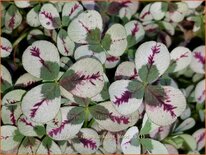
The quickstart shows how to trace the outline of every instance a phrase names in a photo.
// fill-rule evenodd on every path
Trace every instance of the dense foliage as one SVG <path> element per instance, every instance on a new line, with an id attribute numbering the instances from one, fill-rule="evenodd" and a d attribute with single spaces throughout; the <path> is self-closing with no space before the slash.
<path id="1" fill-rule="evenodd" d="M 12 1 L 10 2 L 1 2 L 1 63 L 1 94 L 2 98 L 1 113 L 1 153 L 34 154 L 122 154 L 195 154 L 204 153 L 205 139 L 205 73 L 205 31 L 204 27 L 205 5 L 204 1 L 154 2 L 134 2 L 129 1 L 113 2 L 76 1 L 64 2 L 58 1 L 44 2 Z"/>

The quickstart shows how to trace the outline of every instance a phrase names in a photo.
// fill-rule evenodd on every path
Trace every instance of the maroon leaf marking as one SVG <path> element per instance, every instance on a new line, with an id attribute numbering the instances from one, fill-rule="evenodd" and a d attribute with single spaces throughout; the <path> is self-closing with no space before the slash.
<path id="1" fill-rule="evenodd" d="M 2 50 L 6 50 L 5 51 L 10 53 L 10 51 L 12 48 L 8 46 L 8 47 L 1 45 L 0 47 Z"/>
<path id="2" fill-rule="evenodd" d="M 149 92 L 156 98 L 156 100 L 160 103 L 157 105 L 153 105 L 149 104 L 150 106 L 154 106 L 157 107 L 155 106 L 163 107 L 163 110 L 169 113 L 171 113 L 169 114 L 173 117 L 176 117 L 176 115 L 174 111 L 173 110 L 177 108 L 177 107 L 167 103 L 171 103 L 170 97 L 168 96 L 166 92 L 165 92 L 162 94 L 156 94 L 152 91 Z M 168 92 L 170 91 L 169 89 Z"/>
<path id="3" fill-rule="evenodd" d="M 58 126 L 59 121 L 57 121 L 59 120 L 54 118 L 52 121 L 52 124 L 53 122 L 55 126 Z"/>
<path id="4" fill-rule="evenodd" d="M 115 100 L 116 99 L 113 103 L 117 105 L 118 106 L 119 106 L 124 103 L 128 103 L 129 99 L 132 97 L 132 93 L 129 91 L 125 91 L 124 93 L 123 91 L 123 95 L 122 93 L 120 97 L 115 96 Z"/>
<path id="5" fill-rule="evenodd" d="M 129 122 L 129 118 L 124 116 L 119 116 L 121 117 L 113 115 L 112 111 L 110 114 L 109 112 L 109 118 L 114 122 L 115 122 L 119 124 L 123 123 L 124 124 L 128 124 Z"/>
<path id="6" fill-rule="evenodd" d="M 135 27 L 131 30 L 132 36 L 136 36 L 135 35 L 139 30 L 138 23 L 135 23 L 134 26 Z"/>
<path id="7" fill-rule="evenodd" d="M 121 7 L 128 7 L 128 4 L 132 2 L 129 1 L 125 1 L 121 3 Z"/>
<path id="8" fill-rule="evenodd" d="M 39 106 L 42 106 L 45 102 L 48 106 L 49 100 L 45 99 L 40 100 L 42 101 L 36 103 L 30 111 L 31 111 L 30 116 L 32 118 L 34 118 L 36 114 L 37 110 L 41 107 Z"/>
<path id="9" fill-rule="evenodd" d="M 164 131 L 164 128 L 163 127 L 159 127 L 157 132 L 160 133 Z"/>
<path id="10" fill-rule="evenodd" d="M 146 16 L 150 14 L 150 12 L 148 11 L 146 12 L 139 18 L 144 19 L 145 17 Z"/>
<path id="11" fill-rule="evenodd" d="M 183 54 L 179 56 L 181 57 L 176 58 L 175 62 L 176 61 L 179 61 L 180 59 L 188 57 L 188 55 L 186 55 L 190 52 L 186 52 Z"/>
<path id="12" fill-rule="evenodd" d="M 34 127 L 32 123 L 27 121 L 25 118 L 20 118 L 20 121 L 24 123 L 25 123 L 25 125 L 29 126 Z"/>
<path id="13" fill-rule="evenodd" d="M 120 39 L 116 39 L 112 40 L 112 44 L 113 43 L 125 40 L 127 38 L 122 38 Z"/>
<path id="14" fill-rule="evenodd" d="M 109 56 L 105 59 L 109 62 L 114 62 L 119 60 L 118 57 L 113 56 Z"/>
<path id="15" fill-rule="evenodd" d="M 199 97 L 198 96 L 198 101 L 201 101 L 204 96 L 205 98 L 206 91 L 205 89 Z"/>
<path id="16" fill-rule="evenodd" d="M 157 28 L 150 28 L 146 31 L 151 32 L 155 32 Z"/>
<path id="17" fill-rule="evenodd" d="M 14 28 L 15 22 L 15 15 L 14 15 L 10 18 L 9 23 L 8 27 L 9 25 L 9 29 L 10 27 L 13 31 Z"/>
<path id="18" fill-rule="evenodd" d="M 102 75 L 101 76 L 99 72 L 98 72 L 91 75 L 85 75 L 77 72 L 70 76 L 65 78 L 60 82 L 61 84 L 66 90 L 71 91 L 77 88 L 77 85 L 84 85 L 86 81 L 88 81 L 93 85 L 95 86 L 96 84 L 93 82 L 96 80 L 104 81 L 101 79 Z"/>
<path id="19" fill-rule="evenodd" d="M 148 63 L 150 64 L 151 67 L 154 63 L 154 58 L 156 54 L 160 53 L 160 46 L 162 45 L 157 45 L 157 42 L 156 45 L 151 48 L 152 52 L 152 53 L 153 54 L 149 55 L 148 59 Z"/>
<path id="20" fill-rule="evenodd" d="M 16 123 L 15 115 L 14 114 L 14 110 L 12 110 L 10 114 L 10 119 L 12 123 L 12 125 L 15 125 Z"/>
<path id="21" fill-rule="evenodd" d="M 70 14 L 69 12 L 69 16 L 70 16 L 74 13 L 77 8 L 79 8 L 79 6 L 80 5 L 76 4 L 71 8 Z"/>
<path id="22" fill-rule="evenodd" d="M 205 63 L 205 56 L 204 58 L 201 54 L 201 52 L 194 52 L 194 56 L 200 63 L 204 65 Z"/>
<path id="23" fill-rule="evenodd" d="M 24 88 L 25 87 L 29 86 L 35 83 L 37 82 L 35 81 L 27 81 L 29 82 L 23 83 Z"/>
<path id="24" fill-rule="evenodd" d="M 5 140 L 9 138 L 9 137 L 13 137 L 11 136 L 1 136 L 0 140 L 1 138 L 1 140 L 4 139 Z"/>
<path id="25" fill-rule="evenodd" d="M 130 76 L 119 75 L 115 76 L 116 81 L 117 80 L 126 79 L 132 80 L 135 79 L 138 75 L 137 71 L 134 67 L 133 74 Z"/>
<path id="26" fill-rule="evenodd" d="M 64 51 L 65 51 L 67 55 L 69 52 L 66 47 L 65 45 L 66 43 L 64 39 L 63 40 L 63 36 L 61 39 L 64 47 Z"/>
<path id="27" fill-rule="evenodd" d="M 203 134 L 200 134 L 199 138 L 198 136 L 197 144 L 198 144 L 203 140 L 205 139 L 205 132 L 201 133 Z"/>
<path id="28" fill-rule="evenodd" d="M 42 11 L 40 14 L 44 15 L 45 17 L 46 18 L 51 21 L 51 22 L 52 23 L 48 22 L 45 24 L 48 25 L 52 24 L 52 26 L 55 22 L 55 20 L 50 12 Z"/>
<path id="29" fill-rule="evenodd" d="M 47 69 L 50 73 L 51 71 L 49 67 L 41 57 L 40 55 L 40 51 L 38 47 L 33 47 L 29 50 L 32 52 L 30 52 L 32 56 L 39 58 L 39 62 L 46 68 L 47 68 Z"/>
<path id="30" fill-rule="evenodd" d="M 97 73 L 90 75 L 86 75 L 82 74 L 78 80 L 81 81 L 86 81 L 84 80 L 88 81 L 87 80 L 93 85 L 97 85 L 93 82 L 96 80 L 98 80 L 102 81 L 101 76 L 99 72 L 99 70 Z"/>
<path id="31" fill-rule="evenodd" d="M 163 106 L 163 110 L 169 112 L 172 117 L 176 117 L 176 115 L 173 110 L 177 108 L 178 107 L 168 104 L 164 103 L 160 106 Z M 170 102 L 169 99 L 168 102 Z"/>
<path id="32" fill-rule="evenodd" d="M 85 25 L 84 24 L 82 21 L 78 20 L 78 21 L 81 25 L 86 31 L 86 32 L 90 33 L 92 31 Z"/>
<path id="33" fill-rule="evenodd" d="M 6 99 L 7 103 L 10 104 L 14 104 L 18 102 L 17 100 L 12 100 Z"/>
<path id="34" fill-rule="evenodd" d="M 129 80 L 131 80 L 135 79 L 138 75 L 136 68 L 134 68 L 133 72 L 134 72 L 132 76 L 130 76 Z"/>
<path id="35" fill-rule="evenodd" d="M 96 144 L 93 140 L 92 142 L 92 139 L 81 138 L 79 139 L 80 141 L 84 146 L 85 147 L 93 149 L 92 150 L 97 148 Z"/>
<path id="36" fill-rule="evenodd" d="M 53 137 L 55 135 L 60 134 L 65 127 L 65 125 L 69 123 L 70 121 L 69 120 L 65 120 L 61 123 L 60 127 L 52 129 L 48 134 L 49 134 L 49 136 Z"/>

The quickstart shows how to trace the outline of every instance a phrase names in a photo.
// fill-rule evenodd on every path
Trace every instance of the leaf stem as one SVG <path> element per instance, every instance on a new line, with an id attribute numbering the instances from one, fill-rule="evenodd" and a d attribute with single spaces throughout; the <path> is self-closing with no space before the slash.
<path id="1" fill-rule="evenodd" d="M 88 125 L 88 127 L 90 127 L 94 124 L 95 120 L 93 117 L 92 119 Z"/>
<path id="2" fill-rule="evenodd" d="M 27 36 L 29 31 L 26 30 L 22 32 L 22 34 L 14 41 L 14 43 L 13 43 L 13 48 L 16 47 Z M 27 32 L 26 31 L 27 31 Z"/>
<path id="3" fill-rule="evenodd" d="M 89 111 L 87 106 L 85 109 L 85 121 L 83 126 L 84 128 L 87 127 L 89 116 L 90 112 L 89 114 Z"/>

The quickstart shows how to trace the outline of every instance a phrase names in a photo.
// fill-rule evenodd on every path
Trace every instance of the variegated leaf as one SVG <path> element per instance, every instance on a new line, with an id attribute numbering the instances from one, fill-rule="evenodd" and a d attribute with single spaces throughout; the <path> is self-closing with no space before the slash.
<path id="1" fill-rule="evenodd" d="M 171 35 L 173 36 L 175 33 L 175 26 L 168 22 L 164 21 L 162 21 L 163 26 L 166 31 L 167 32 Z"/>
<path id="2" fill-rule="evenodd" d="M 112 132 L 116 132 L 121 131 L 135 124 L 139 118 L 139 114 L 137 111 L 128 116 L 126 116 L 119 114 L 113 106 L 111 102 L 107 101 L 109 102 L 104 102 L 99 104 L 96 106 L 92 107 L 89 109 L 91 114 L 100 126 L 105 129 Z"/>
<path id="3" fill-rule="evenodd" d="M 148 134 L 152 132 L 156 129 L 160 127 L 161 126 L 159 126 L 155 124 L 148 118 L 147 114 L 145 114 L 143 118 L 142 129 L 141 127 L 140 134 L 142 135 L 144 135 Z"/>
<path id="4" fill-rule="evenodd" d="M 170 61 L 170 57 L 169 52 L 167 48 L 164 44 L 153 41 L 148 41 L 150 42 L 146 42 L 140 45 L 136 52 L 135 57 L 135 61 L 137 72 L 138 70 L 139 78 L 143 81 L 150 82 L 150 83 L 156 80 L 166 71 L 169 66 Z"/>
<path id="5" fill-rule="evenodd" d="M 101 15 L 96 11 L 94 10 L 89 10 L 82 12 L 78 17 L 73 20 L 72 21 L 69 25 L 68 27 L 68 31 L 67 31 L 69 36 L 74 42 L 83 44 L 88 43 L 88 38 L 89 34 L 97 30 L 100 32 L 102 32 L 103 26 Z"/>
<path id="6" fill-rule="evenodd" d="M 89 97 L 89 98 L 94 96 L 101 92 L 103 88 L 104 84 L 103 72 L 103 68 L 100 62 L 95 59 L 91 58 L 85 58 L 78 61 L 67 70 L 60 80 L 60 85 L 66 90 L 76 96 L 84 98 Z"/>
<path id="7" fill-rule="evenodd" d="M 152 139 L 156 139 L 161 141 L 162 140 L 166 138 L 170 133 L 171 127 L 170 125 L 166 126 L 161 126 L 154 130 L 149 134 Z"/>
<path id="8" fill-rule="evenodd" d="M 61 29 L 58 34 L 57 39 L 57 46 L 59 50 L 60 53 L 64 56 L 69 56 L 73 55 L 74 50 L 75 46 L 74 42 L 70 39 L 67 33 L 64 29 Z"/>
<path id="9" fill-rule="evenodd" d="M 126 7 L 124 7 L 120 9 L 119 12 L 119 16 L 123 21 L 127 21 L 131 19 L 132 15 L 131 10 Z"/>
<path id="10" fill-rule="evenodd" d="M 48 137 L 45 137 L 42 141 L 38 148 L 36 152 L 36 154 L 62 154 L 61 150 L 57 144 L 53 140 Z"/>
<path id="11" fill-rule="evenodd" d="M 115 56 L 121 56 L 125 51 L 127 47 L 127 36 L 125 28 L 120 24 L 113 24 L 107 31 L 102 41 L 102 45 L 103 47 L 110 55 Z"/>
<path id="12" fill-rule="evenodd" d="M 7 30 L 12 31 L 15 29 L 21 24 L 22 20 L 22 16 L 19 11 L 17 7 L 15 5 L 11 5 L 8 9 L 5 15 L 5 26 Z"/>
<path id="13" fill-rule="evenodd" d="M 195 98 L 198 104 L 199 103 L 203 103 L 205 100 L 206 91 L 205 87 L 205 83 L 206 81 L 204 80 L 200 81 L 196 86 L 195 91 Z"/>
<path id="14" fill-rule="evenodd" d="M 184 96 L 180 90 L 172 87 L 170 86 L 165 86 L 161 87 L 155 86 L 148 86 L 146 89 L 145 94 L 146 112 L 150 120 L 154 123 L 161 126 L 164 126 L 172 124 L 177 118 L 179 116 L 180 116 L 185 109 L 186 107 L 186 100 Z"/>
<path id="15" fill-rule="evenodd" d="M 46 131 L 47 129 L 47 133 L 52 139 L 57 140 L 65 140 L 73 138 L 79 131 L 81 128 L 83 124 L 84 120 L 84 113 L 83 111 L 84 109 L 80 107 L 75 107 L 69 106 L 71 107 L 64 107 L 60 109 L 62 117 L 62 121 L 61 121 L 59 126 L 55 125 L 48 125 Z"/>
<path id="16" fill-rule="evenodd" d="M 199 46 L 192 51 L 192 55 L 193 55 L 191 62 L 190 67 L 193 71 L 197 73 L 204 74 L 205 72 L 205 46 L 201 45 L 203 46 Z"/>
<path id="17" fill-rule="evenodd" d="M 136 70 L 134 62 L 126 61 L 125 61 L 120 64 L 118 66 L 115 73 L 115 79 L 118 80 L 132 80 L 137 79 L 138 75 L 137 70 Z"/>
<path id="18" fill-rule="evenodd" d="M 20 115 L 22 116 L 18 119 L 17 127 L 18 126 L 19 131 L 22 135 L 32 137 L 37 136 L 41 136 L 43 135 L 39 135 L 38 130 L 37 132 L 38 128 L 42 130 L 44 130 L 44 131 L 41 131 L 45 133 L 45 130 L 43 125 L 41 123 L 37 123 L 32 121 L 24 115 Z"/>
<path id="19" fill-rule="evenodd" d="M 35 154 L 41 142 L 41 141 L 36 138 L 30 137 L 26 137 L 23 141 L 18 149 L 18 154 Z"/>
<path id="20" fill-rule="evenodd" d="M 7 68 L 5 66 L 1 65 L 1 92 L 5 92 L 4 91 L 12 86 L 12 80 L 11 75 Z"/>
<path id="21" fill-rule="evenodd" d="M 31 85 L 36 83 L 40 81 L 42 79 L 37 78 L 34 76 L 28 73 L 26 73 L 24 74 L 19 77 L 15 83 L 15 86 L 26 87 L 31 86 Z"/>
<path id="22" fill-rule="evenodd" d="M 150 11 L 150 6 L 151 8 L 152 3 L 150 3 L 146 5 L 142 10 L 139 16 L 140 20 L 143 21 L 150 21 L 154 18 L 153 17 Z"/>
<path id="23" fill-rule="evenodd" d="M 1 43 L 0 47 L 1 51 L 1 56 L 2 58 L 7 57 L 11 54 L 12 50 L 12 44 L 11 43 L 7 38 L 1 37 L 0 40 L 1 38 Z"/>
<path id="24" fill-rule="evenodd" d="M 141 139 L 140 142 L 142 144 L 143 148 L 145 148 L 149 154 L 168 154 L 168 152 L 166 148 L 163 144 L 156 140 L 145 138 L 147 139 Z"/>
<path id="25" fill-rule="evenodd" d="M 127 35 L 128 47 L 130 47 L 136 44 L 141 41 L 144 37 L 145 33 L 145 31 L 141 23 L 135 20 L 131 20 L 133 21 L 129 21 L 127 24 L 126 23 L 124 27 L 125 27 Z"/>
<path id="26" fill-rule="evenodd" d="M 51 43 L 47 41 L 41 40 L 35 42 L 26 49 L 23 54 L 22 59 L 23 66 L 25 70 L 34 76 L 45 80 L 53 80 L 57 78 L 59 72 L 59 68 L 60 60 L 58 51 L 54 44 Z"/>
<path id="27" fill-rule="evenodd" d="M 140 154 L 141 152 L 141 148 L 138 137 L 139 132 L 138 128 L 134 126 L 134 127 L 129 128 L 125 134 L 122 140 L 121 145 L 122 150 L 124 154 Z"/>
<path id="28" fill-rule="evenodd" d="M 23 96 L 22 105 L 22 110 L 24 115 L 30 119 L 35 122 L 41 123 L 45 123 L 53 119 L 59 111 L 61 102 L 60 89 L 58 85 L 54 83 L 46 83 L 37 86 L 28 91 L 24 97 Z"/>
<path id="29" fill-rule="evenodd" d="M 17 123 L 18 118 L 19 118 L 22 113 L 21 106 L 20 107 L 20 102 L 19 102 L 14 105 L 10 105 L 2 106 L 1 113 L 2 121 L 4 124 L 11 125 L 16 125 Z"/>
<path id="30" fill-rule="evenodd" d="M 60 27 L 61 23 L 59 14 L 57 10 L 54 5 L 50 3 L 48 3 L 44 4 L 41 8 L 41 9 L 39 13 L 39 20 L 42 26 L 45 28 L 50 30 L 55 29 Z"/>
<path id="31" fill-rule="evenodd" d="M 166 3 L 162 2 L 155 2 L 151 4 L 150 8 L 150 12 L 154 19 L 157 20 L 161 20 L 163 17 L 164 19 L 165 13 L 167 10 L 162 10 L 165 8 L 163 8 Z"/>
<path id="32" fill-rule="evenodd" d="M 106 55 L 104 51 L 104 50 L 103 48 L 101 52 L 97 52 L 93 49 L 90 49 L 90 45 L 82 45 L 84 46 L 80 46 L 75 50 L 74 57 L 76 60 L 77 60 L 84 57 L 92 57 L 96 58 L 103 64 L 105 63 L 106 59 Z"/>
<path id="33" fill-rule="evenodd" d="M 111 69 L 112 68 L 116 67 L 117 65 L 120 61 L 120 57 L 118 56 L 119 57 L 115 56 L 114 56 L 107 54 L 106 55 L 105 68 Z"/>
<path id="34" fill-rule="evenodd" d="M 26 92 L 25 90 L 20 89 L 16 89 L 11 91 L 10 91 L 3 96 L 2 101 L 2 105 L 8 106 L 10 105 L 14 105 L 19 104 L 17 103 L 21 101 L 23 96 Z"/>
<path id="35" fill-rule="evenodd" d="M 179 2 L 175 3 L 170 3 L 168 9 L 169 7 L 168 13 L 167 11 L 166 16 L 169 20 L 170 21 L 177 23 L 181 22 L 184 18 L 188 10 L 188 7 L 186 3 L 184 2 Z"/>
<path id="36" fill-rule="evenodd" d="M 113 153 L 117 152 L 118 146 L 118 145 L 120 142 L 120 135 L 117 133 L 107 132 L 105 135 L 102 143 L 103 147 L 105 150 L 106 151 L 109 153 Z"/>
<path id="37" fill-rule="evenodd" d="M 28 1 L 18 0 L 14 0 L 15 5 L 19 8 L 26 8 L 31 7 L 31 3 Z"/>
<path id="38" fill-rule="evenodd" d="M 81 4 L 77 1 L 73 1 L 69 2 L 66 2 L 63 7 L 62 12 L 62 23 L 64 26 L 68 26 L 69 23 L 83 11 L 83 8 Z"/>
<path id="39" fill-rule="evenodd" d="M 15 148 L 19 145 L 19 142 L 14 140 L 13 137 L 14 139 L 15 131 L 18 129 L 14 126 L 8 125 L 5 125 L 1 126 L 1 151 L 9 151 Z"/>
<path id="40" fill-rule="evenodd" d="M 185 112 L 184 110 L 180 117 L 183 121 L 184 120 L 190 117 L 191 115 L 191 108 L 188 106 L 185 110 Z"/>
<path id="41" fill-rule="evenodd" d="M 29 11 L 26 17 L 26 20 L 29 26 L 33 27 L 37 27 L 41 25 L 39 18 L 39 14 L 40 8 L 42 6 L 38 5 L 36 6 Z"/>
<path id="42" fill-rule="evenodd" d="M 104 101 L 108 99 L 109 99 L 109 94 L 108 89 L 109 85 L 109 81 L 105 73 L 104 75 L 104 79 L 105 83 L 104 81 L 104 86 L 101 92 L 95 96 L 91 98 L 92 101 L 99 102 Z"/>
<path id="43" fill-rule="evenodd" d="M 144 89 L 143 85 L 139 81 L 123 80 L 119 80 L 112 83 L 109 88 L 110 100 L 112 101 L 113 105 L 118 112 L 124 115 L 128 115 L 138 110 L 143 101 Z"/>
<path id="44" fill-rule="evenodd" d="M 170 55 L 172 63 L 171 62 L 170 67 L 173 67 L 173 72 L 176 72 L 181 70 L 185 68 L 190 64 L 192 59 L 192 55 L 191 51 L 187 48 L 180 46 L 175 48 L 171 51 Z"/>
<path id="45" fill-rule="evenodd" d="M 185 131 L 189 129 L 190 129 L 195 126 L 196 122 L 195 122 L 194 118 L 191 117 L 186 119 L 175 129 L 176 132 L 180 132 Z"/>
<path id="46" fill-rule="evenodd" d="M 55 117 L 50 121 L 46 123 L 48 128 L 48 126 L 51 127 L 60 127 L 60 126 L 62 122 L 62 114 L 61 109 L 60 109 Z M 63 100 L 61 97 L 61 102 Z"/>
<path id="47" fill-rule="evenodd" d="M 77 135 L 72 141 L 73 142 L 73 146 L 78 153 L 85 154 L 91 154 L 95 152 L 96 152 L 100 145 L 100 140 L 99 136 L 95 130 L 87 128 L 82 128 L 84 129 L 81 129 L 79 133 Z"/>
<path id="48" fill-rule="evenodd" d="M 206 132 L 205 128 L 201 128 L 203 129 L 199 129 L 192 134 L 193 138 L 194 137 L 197 144 L 197 148 L 195 148 L 199 151 L 203 149 L 205 145 Z"/>

